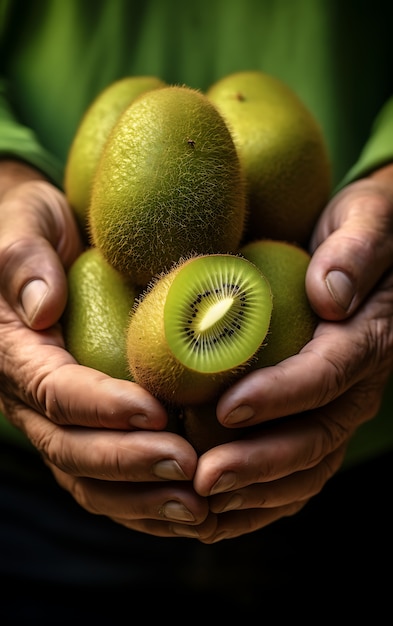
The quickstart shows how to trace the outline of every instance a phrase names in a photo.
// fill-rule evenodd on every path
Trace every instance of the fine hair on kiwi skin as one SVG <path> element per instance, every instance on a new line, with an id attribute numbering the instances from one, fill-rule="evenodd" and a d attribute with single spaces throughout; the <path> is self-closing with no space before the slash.
<path id="1" fill-rule="evenodd" d="M 239 251 L 243 256 L 260 268 L 269 281 L 272 291 L 274 304 L 269 331 L 264 345 L 253 364 L 254 369 L 274 365 L 298 353 L 312 338 L 319 319 L 309 302 L 305 287 L 306 273 L 311 257 L 310 253 L 304 248 L 293 242 L 265 238 L 255 240 L 241 247 Z"/>
<path id="2" fill-rule="evenodd" d="M 241 242 L 245 226 L 247 203 L 245 176 L 231 133 L 218 110 L 202 92 L 185 86 L 170 85 L 141 94 L 120 116 L 108 138 L 97 168 L 92 187 L 88 221 L 90 241 L 100 249 L 111 264 L 123 273 L 132 276 L 142 288 L 158 273 L 169 268 L 180 256 L 195 253 L 236 252 Z"/>
<path id="3" fill-rule="evenodd" d="M 270 285 L 259 269 L 253 264 L 238 254 L 219 254 L 193 255 L 181 259 L 168 271 L 155 277 L 137 300 L 131 313 L 127 336 L 127 354 L 130 371 L 134 380 L 163 402 L 176 406 L 200 404 L 213 401 L 221 392 L 244 373 L 250 365 L 263 342 L 268 331 L 272 309 L 272 297 Z"/>

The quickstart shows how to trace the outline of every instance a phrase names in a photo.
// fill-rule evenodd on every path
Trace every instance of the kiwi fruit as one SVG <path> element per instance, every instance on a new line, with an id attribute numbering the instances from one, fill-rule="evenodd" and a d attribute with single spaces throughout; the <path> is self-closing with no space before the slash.
<path id="1" fill-rule="evenodd" d="M 93 177 L 104 145 L 110 132 L 122 111 L 138 96 L 146 91 L 166 86 L 165 82 L 154 76 L 126 76 L 111 83 L 98 94 L 86 110 L 78 126 L 69 150 L 65 167 L 64 184 L 65 193 L 70 204 L 73 209 L 82 233 L 87 237 L 87 217 L 90 200 Z"/>
<path id="2" fill-rule="evenodd" d="M 272 297 L 269 283 L 258 268 L 246 259 L 234 254 L 208 254 L 193 256 L 179 260 L 167 271 L 154 278 L 136 301 L 130 319 L 127 336 L 127 352 L 129 367 L 133 379 L 144 387 L 160 400 L 173 406 L 182 406 L 212 402 L 221 391 L 244 373 L 263 342 L 269 327 L 272 308 Z"/>
<path id="3" fill-rule="evenodd" d="M 126 336 L 130 313 L 138 292 L 132 283 L 109 264 L 97 248 L 87 248 L 74 262 L 68 272 L 68 298 L 62 321 L 63 330 L 66 348 L 80 364 L 96 369 L 116 378 L 132 380 L 129 371 L 126 353 Z"/>
<path id="4" fill-rule="evenodd" d="M 232 133 L 246 177 L 248 196 L 248 219 L 243 243 L 253 239 L 266 238 L 293 241 L 306 246 L 316 221 L 331 195 L 331 170 L 330 159 L 323 131 L 316 118 L 294 90 L 279 78 L 258 70 L 247 70 L 229 74 L 220 79 L 207 90 L 206 95 L 219 109 Z"/>
<path id="5" fill-rule="evenodd" d="M 274 365 L 285 359 L 298 353 L 312 337 L 318 321 L 318 317 L 311 306 L 306 293 L 305 284 L 305 278 L 311 255 L 304 249 L 296 244 L 277 240 L 258 240 L 249 243 L 240 248 L 240 253 L 259 268 L 267 278 L 271 287 L 273 298 L 273 308 L 269 330 L 265 341 L 252 366 L 254 368 Z"/>
<path id="6" fill-rule="evenodd" d="M 135 278 L 143 288 L 154 276 L 169 269 L 178 259 L 194 254 L 227 253 L 235 252 L 241 242 L 246 216 L 246 198 L 244 176 L 232 137 L 221 115 L 203 93 L 188 87 L 173 85 L 143 93 L 129 105 L 119 118 L 108 138 L 95 174 L 89 211 L 89 228 L 92 243 L 99 248 L 110 263 L 120 271 Z"/>

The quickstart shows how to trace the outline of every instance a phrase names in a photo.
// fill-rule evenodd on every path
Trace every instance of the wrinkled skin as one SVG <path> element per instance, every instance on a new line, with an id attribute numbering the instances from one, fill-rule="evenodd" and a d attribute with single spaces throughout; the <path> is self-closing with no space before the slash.
<path id="1" fill-rule="evenodd" d="M 189 536 L 208 544 L 254 531 L 301 510 L 341 466 L 349 440 L 359 425 L 374 417 L 380 405 L 383 389 L 392 370 L 393 350 L 393 166 L 388 166 L 341 191 L 327 206 L 315 230 L 311 243 L 312 258 L 305 283 L 310 300 L 321 319 L 313 338 L 300 353 L 278 365 L 248 374 L 224 394 L 218 403 L 218 419 L 228 427 L 254 426 L 248 438 L 213 448 L 199 458 L 189 443 L 178 435 L 164 430 L 168 416 L 158 401 L 135 383 L 114 379 L 78 364 L 65 349 L 59 321 L 67 296 L 65 271 L 83 249 L 70 208 L 63 195 L 37 172 L 22 163 L 2 161 L 0 167 L 0 406 L 10 421 L 28 436 L 59 483 L 89 513 L 104 515 L 129 528 L 161 537 Z M 334 278 L 346 287 L 341 295 L 332 288 Z M 336 273 L 326 278 L 331 270 L 344 272 L 353 285 Z"/>

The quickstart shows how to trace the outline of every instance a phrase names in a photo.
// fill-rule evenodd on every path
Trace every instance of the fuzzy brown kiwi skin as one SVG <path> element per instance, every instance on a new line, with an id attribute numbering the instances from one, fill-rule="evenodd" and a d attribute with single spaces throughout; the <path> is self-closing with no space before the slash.
<path id="1" fill-rule="evenodd" d="M 224 120 L 212 103 L 201 93 L 186 87 L 171 86 L 153 91 L 138 98 L 121 116 L 106 145 L 95 176 L 89 212 L 89 234 L 91 241 L 101 249 L 109 262 L 121 272 L 134 277 L 139 286 L 144 286 L 159 272 L 170 267 L 179 257 L 193 252 L 206 253 L 237 251 L 244 231 L 246 215 L 246 182 L 234 142 Z"/>

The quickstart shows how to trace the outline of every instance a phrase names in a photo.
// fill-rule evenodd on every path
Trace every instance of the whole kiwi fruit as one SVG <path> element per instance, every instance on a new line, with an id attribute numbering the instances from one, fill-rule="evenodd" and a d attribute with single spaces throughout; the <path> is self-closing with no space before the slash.
<path id="1" fill-rule="evenodd" d="M 306 245 L 319 215 L 329 199 L 331 191 L 331 166 L 327 145 L 322 128 L 312 112 L 292 88 L 274 75 L 257 70 L 245 70 L 226 75 L 210 86 L 206 94 L 223 115 L 232 133 L 246 176 L 249 207 L 244 243 L 257 238 L 269 238 L 292 241 Z"/>
<path id="2" fill-rule="evenodd" d="M 253 369 L 273 365 L 298 353 L 312 337 L 318 321 L 318 317 L 311 306 L 306 293 L 305 284 L 306 274 L 311 257 L 307 251 L 298 245 L 287 241 L 263 239 L 251 242 L 240 248 L 240 253 L 259 268 L 269 280 L 273 297 L 273 307 L 270 325 L 266 339 L 253 364 Z"/>
<path id="3" fill-rule="evenodd" d="M 129 323 L 127 338 L 127 352 L 130 371 L 133 379 L 162 401 L 174 406 L 212 402 L 221 391 L 245 371 L 263 342 L 270 323 L 272 304 L 270 285 L 258 268 L 247 260 L 237 255 L 225 254 L 193 255 L 179 261 L 169 270 L 156 277 L 136 301 Z"/>
<path id="4" fill-rule="evenodd" d="M 96 369 L 116 378 L 130 379 L 126 350 L 126 334 L 131 310 L 138 292 L 130 281 L 109 264 L 98 249 L 92 247 L 86 249 L 73 263 L 68 272 L 68 299 L 62 320 L 63 330 L 66 348 L 80 364 Z"/>
<path id="5" fill-rule="evenodd" d="M 134 100 L 121 115 L 108 138 L 95 174 L 89 213 L 89 227 L 92 243 L 99 248 L 110 263 L 120 271 L 135 278 L 142 287 L 157 274 L 168 269 L 184 255 L 235 252 L 241 242 L 246 216 L 246 198 L 243 172 L 232 137 L 221 115 L 204 94 L 188 87 L 172 85 L 144 93 Z"/>
<path id="6" fill-rule="evenodd" d="M 87 237 L 87 218 L 93 178 L 101 153 L 109 134 L 123 110 L 138 96 L 146 91 L 167 86 L 162 80 L 154 76 L 135 76 L 131 75 L 118 79 L 106 86 L 94 99 L 86 110 L 77 128 L 67 156 L 64 179 L 64 187 L 67 198 L 74 211 L 76 217 L 83 234 Z"/>

